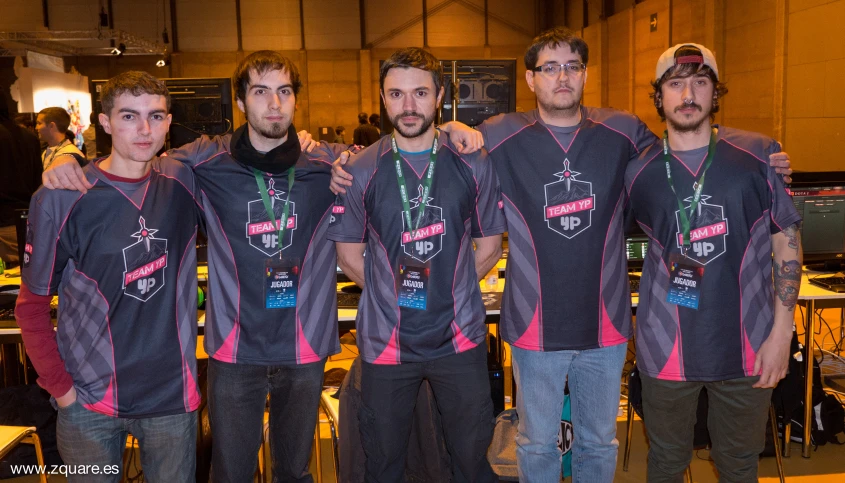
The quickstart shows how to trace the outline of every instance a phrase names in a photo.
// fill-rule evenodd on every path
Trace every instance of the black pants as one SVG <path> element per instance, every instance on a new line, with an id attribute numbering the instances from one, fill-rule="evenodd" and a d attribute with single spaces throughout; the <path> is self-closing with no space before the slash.
<path id="1" fill-rule="evenodd" d="M 401 481 L 404 473 L 408 443 L 416 398 L 423 379 L 427 379 L 432 389 L 437 406 L 441 415 L 446 443 L 452 462 L 453 482 L 486 482 L 496 481 L 485 455 L 493 435 L 492 405 L 486 357 L 486 347 L 483 345 L 462 353 L 426 362 L 392 365 L 362 364 L 362 405 L 359 415 L 361 438 L 366 458 L 366 481 L 390 483 Z"/>
<path id="2" fill-rule="evenodd" d="M 266 366 L 224 363 L 210 358 L 209 373 L 209 413 L 213 440 L 211 478 L 214 483 L 239 483 L 252 481 L 256 467 L 259 448 L 263 438 L 263 418 L 268 392 L 270 396 L 270 442 L 273 482 L 314 482 L 308 469 L 317 419 L 319 400 L 322 389 L 323 371 L 326 360 L 307 364 L 284 366 Z"/>
<path id="3" fill-rule="evenodd" d="M 642 375 L 644 422 L 650 444 L 648 456 L 647 479 L 649 483 L 680 483 L 684 481 L 683 475 L 693 456 L 693 432 L 699 395 L 703 387 L 707 388 L 709 406 L 707 424 L 712 444 L 711 456 L 719 473 L 719 481 L 734 483 L 756 482 L 759 456 L 765 446 L 765 426 L 768 419 L 768 409 L 771 399 L 772 389 L 753 388 L 759 377 L 748 377 L 724 381 L 706 382 L 671 381 L 661 380 Z"/>

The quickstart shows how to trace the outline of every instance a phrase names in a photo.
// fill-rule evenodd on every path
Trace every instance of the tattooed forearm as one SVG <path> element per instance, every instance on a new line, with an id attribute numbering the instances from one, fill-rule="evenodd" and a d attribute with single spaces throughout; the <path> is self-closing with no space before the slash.
<path id="1" fill-rule="evenodd" d="M 774 281 L 775 289 L 777 296 L 788 311 L 792 312 L 796 304 L 798 298 L 802 269 L 801 263 L 797 260 L 784 260 L 781 265 L 775 260 Z"/>
<path id="2" fill-rule="evenodd" d="M 798 223 L 789 226 L 782 232 L 787 236 L 788 240 L 788 246 L 793 249 L 798 250 L 800 242 L 799 241 L 799 227 Z"/>

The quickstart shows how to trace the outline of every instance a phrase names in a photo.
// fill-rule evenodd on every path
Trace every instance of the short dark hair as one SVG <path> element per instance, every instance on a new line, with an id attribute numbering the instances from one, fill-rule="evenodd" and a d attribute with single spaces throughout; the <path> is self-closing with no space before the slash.
<path id="1" fill-rule="evenodd" d="M 556 48 L 562 44 L 568 45 L 572 51 L 578 54 L 585 65 L 588 63 L 588 47 L 585 41 L 577 35 L 574 31 L 564 27 L 555 27 L 542 32 L 532 40 L 532 44 L 527 49 L 524 58 L 525 66 L 527 70 L 531 70 L 535 68 L 537 63 L 540 51 L 547 47 Z"/>
<path id="2" fill-rule="evenodd" d="M 366 124 L 368 121 L 367 113 L 365 112 L 360 112 L 358 115 L 358 120 L 360 124 Z"/>
<path id="3" fill-rule="evenodd" d="M 435 88 L 435 95 L 439 94 L 440 89 L 443 84 L 443 67 L 435 56 L 421 48 L 415 47 L 408 47 L 396 51 L 383 63 L 380 69 L 380 89 L 383 93 L 385 79 L 389 71 L 394 68 L 415 68 L 431 72 Z"/>
<path id="4" fill-rule="evenodd" d="M 108 80 L 103 86 L 100 95 L 100 100 L 103 114 L 110 116 L 116 100 L 119 96 L 128 93 L 136 97 L 146 94 L 163 96 L 166 100 L 167 111 L 169 112 L 171 105 L 171 100 L 169 92 L 165 83 L 157 78 L 146 72 L 140 71 L 129 71 L 117 75 Z"/>
<path id="5" fill-rule="evenodd" d="M 270 71 L 278 70 L 287 72 L 290 78 L 292 88 L 295 96 L 297 95 L 302 85 L 298 69 L 292 60 L 275 51 L 269 50 L 260 50 L 249 55 L 240 61 L 232 77 L 232 82 L 235 88 L 236 99 L 244 100 L 249 87 L 250 77 L 250 73 L 254 71 L 259 77 Z"/>
<path id="6" fill-rule="evenodd" d="M 41 110 L 38 114 L 39 116 L 43 116 L 43 124 L 55 123 L 58 132 L 63 133 L 68 129 L 71 121 L 69 113 L 65 109 L 58 107 L 48 107 Z"/>
<path id="7" fill-rule="evenodd" d="M 345 131 L 345 128 L 342 126 L 337 126 L 335 129 L 336 133 L 339 134 L 340 134 Z"/>
<path id="8" fill-rule="evenodd" d="M 380 122 L 380 115 L 376 113 L 374 113 L 369 116 L 369 122 L 374 125 Z"/>
<path id="9" fill-rule="evenodd" d="M 661 121 L 666 120 L 664 107 L 662 101 L 662 85 L 670 78 L 686 78 L 695 75 L 703 75 L 708 77 L 714 85 L 714 93 L 713 106 L 710 113 L 711 121 L 715 118 L 715 114 L 719 112 L 719 100 L 728 93 L 727 85 L 719 81 L 716 74 L 708 65 L 685 63 L 679 64 L 666 71 L 660 79 L 650 82 L 653 89 L 649 96 L 653 101 Z"/>

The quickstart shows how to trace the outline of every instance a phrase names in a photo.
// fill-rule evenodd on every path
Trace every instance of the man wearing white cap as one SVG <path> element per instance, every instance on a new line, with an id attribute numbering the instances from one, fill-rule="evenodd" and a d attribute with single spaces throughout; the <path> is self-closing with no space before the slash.
<path id="1" fill-rule="evenodd" d="M 658 60 L 652 96 L 659 115 L 667 124 L 667 131 L 627 167 L 625 182 L 632 216 L 651 239 L 642 274 L 636 331 L 637 360 L 642 379 L 645 422 L 649 440 L 648 482 L 680 482 L 691 459 L 696 410 L 702 388 L 707 388 L 711 454 L 722 481 L 757 481 L 758 457 L 764 446 L 765 428 L 772 389 L 786 374 L 796 301 L 801 277 L 800 218 L 781 179 L 769 161 L 769 154 L 781 151 L 779 143 L 763 135 L 711 124 L 726 89 L 719 79 L 716 61 L 709 49 L 697 44 L 679 44 L 666 51 Z"/>

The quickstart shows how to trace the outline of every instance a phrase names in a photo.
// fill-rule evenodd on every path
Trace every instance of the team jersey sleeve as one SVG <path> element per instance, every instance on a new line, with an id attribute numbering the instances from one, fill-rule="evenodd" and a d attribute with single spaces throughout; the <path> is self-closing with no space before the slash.
<path id="1" fill-rule="evenodd" d="M 470 161 L 477 184 L 476 208 L 472 217 L 472 238 L 479 238 L 501 234 L 507 231 L 500 185 L 492 164 L 492 160 L 484 147 L 480 151 L 471 156 Z"/>
<path id="2" fill-rule="evenodd" d="M 353 243 L 363 243 L 367 241 L 367 232 L 366 228 L 367 218 L 364 197 L 367 185 L 372 174 L 371 170 L 362 168 L 360 164 L 363 160 L 361 155 L 352 156 L 346 166 L 346 171 L 354 176 L 352 187 L 347 187 L 346 194 L 338 194 L 332 209 L 332 216 L 327 236 L 331 240 L 338 242 Z"/>
<path id="3" fill-rule="evenodd" d="M 207 160 L 225 149 L 219 136 L 212 138 L 204 135 L 192 142 L 171 150 L 167 151 L 166 156 L 172 159 L 180 162 L 188 166 L 193 167 L 200 163 Z"/>
<path id="4" fill-rule="evenodd" d="M 27 227 L 25 256 L 22 266 L 22 277 L 23 281 L 32 293 L 38 295 L 49 295 L 57 293 L 62 272 L 70 258 L 70 254 L 60 236 L 63 220 L 59 219 L 62 213 L 50 209 L 51 199 L 56 194 L 42 188 L 36 196 L 31 200 Z"/>
<path id="5" fill-rule="evenodd" d="M 783 182 L 782 176 L 776 173 L 775 168 L 770 165 L 768 161 L 768 155 L 782 151 L 781 144 L 773 140 L 765 152 L 765 159 L 767 166 L 767 179 L 769 187 L 771 191 L 771 207 L 770 211 L 771 217 L 770 232 L 773 234 L 778 233 L 790 226 L 801 221 L 801 217 L 794 205 L 792 199 Z"/>

